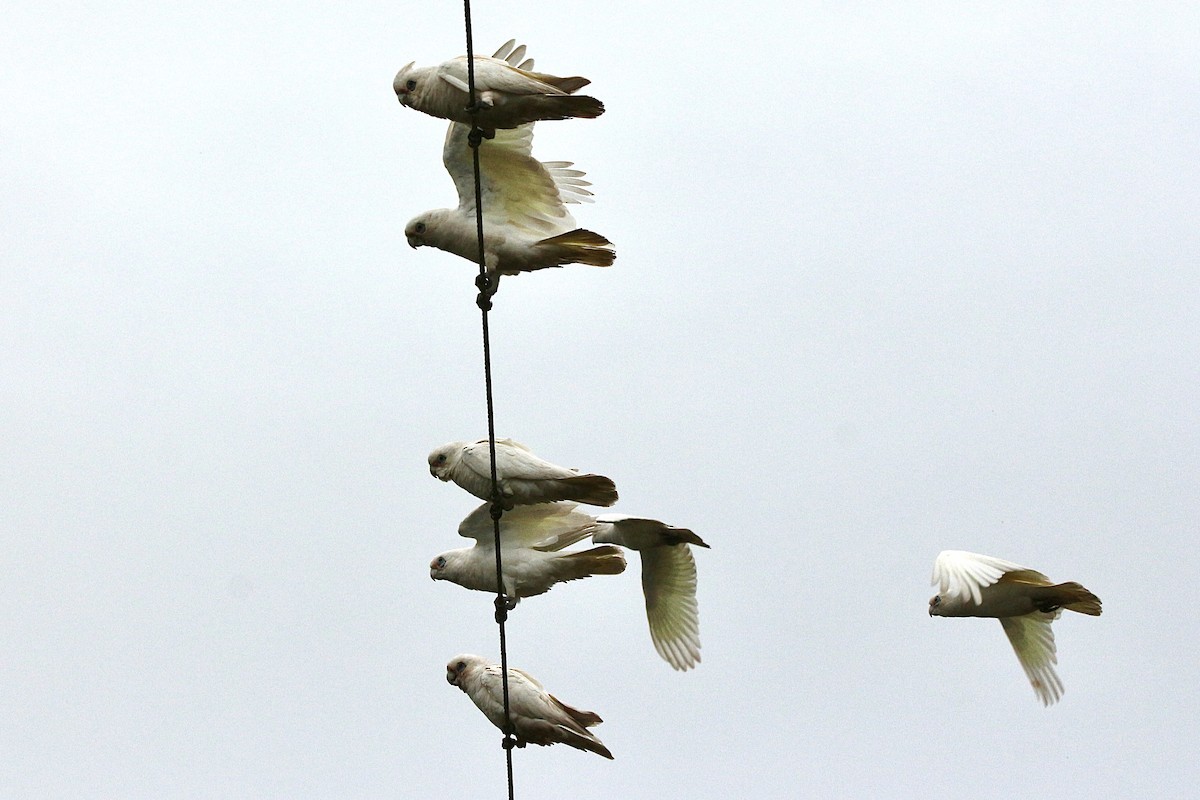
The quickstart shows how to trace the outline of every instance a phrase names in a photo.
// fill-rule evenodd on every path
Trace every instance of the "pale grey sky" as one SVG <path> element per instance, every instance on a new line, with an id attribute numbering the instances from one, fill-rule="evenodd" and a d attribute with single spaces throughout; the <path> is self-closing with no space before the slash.
<path id="1" fill-rule="evenodd" d="M 509 622 L 510 659 L 567 701 L 597 711 L 613 763 L 563 746 L 516 753 L 518 798 L 764 797 L 1182 797 L 1196 791 L 1200 596 L 1195 587 L 1200 479 L 1200 158 L 1200 11 L 1186 4 L 577 4 L 475 2 L 478 50 L 518 37 L 547 72 L 587 75 L 609 111 L 599 119 L 539 124 L 534 155 L 587 169 L 598 198 L 575 217 L 617 245 L 613 269 L 570 268 L 505 280 L 492 316 L 498 428 L 551 460 L 612 476 L 623 498 L 613 510 L 691 527 L 713 546 L 697 554 L 704 663 L 678 675 L 655 655 L 647 632 L 636 571 L 566 585 L 522 603 Z M 19 6 L 0 28 L 0 392 L 0 798 L 503 797 L 500 735 L 444 676 L 445 660 L 462 651 L 499 656 L 489 596 L 428 580 L 428 559 L 463 542 L 454 530 L 476 501 L 427 475 L 425 454 L 440 443 L 485 433 L 479 324 L 469 263 L 431 249 L 409 250 L 402 225 L 416 213 L 455 201 L 439 156 L 445 124 L 399 106 L 389 84 L 403 63 L 432 64 L 463 52 L 461 4 L 180 3 Z M 946 547 L 994 554 L 1088 586 L 1105 601 L 1104 616 L 1056 622 L 1064 700 L 1042 709 L 995 621 L 928 618 L 931 562 Z"/>

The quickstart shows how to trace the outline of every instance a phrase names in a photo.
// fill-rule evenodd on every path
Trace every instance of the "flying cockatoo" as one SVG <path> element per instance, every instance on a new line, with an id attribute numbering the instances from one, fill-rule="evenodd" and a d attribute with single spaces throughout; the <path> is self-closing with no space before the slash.
<path id="1" fill-rule="evenodd" d="M 394 78 L 393 87 L 401 104 L 433 116 L 469 125 L 476 123 L 488 139 L 494 136 L 496 129 L 508 129 L 536 121 L 599 117 L 604 111 L 603 103 L 593 97 L 572 94 L 591 82 L 578 76 L 562 78 L 533 71 L 533 59 L 522 60 L 526 50 L 525 45 L 515 46 L 515 40 L 509 40 L 491 57 L 475 56 L 476 113 L 473 117 L 469 109 L 470 104 L 467 57 L 461 56 L 434 67 L 414 68 L 412 61 L 401 69 Z"/>
<path id="2" fill-rule="evenodd" d="M 709 546 L 691 530 L 670 526 L 658 521 L 615 514 L 605 514 L 596 518 L 596 531 L 593 535 L 593 542 L 615 544 L 639 551 L 642 564 L 642 584 L 651 638 L 659 655 L 677 670 L 684 671 L 695 666 L 700 660 L 699 616 L 696 597 L 697 579 L 696 565 L 689 545 Z"/>
<path id="3" fill-rule="evenodd" d="M 571 162 L 540 162 L 532 156 L 533 127 L 531 123 L 512 130 L 499 131 L 494 138 L 479 145 L 481 199 L 483 208 L 484 260 L 490 283 L 486 295 L 494 294 L 501 276 L 576 263 L 601 267 L 611 266 L 616 256 L 611 242 L 599 234 L 577 227 L 565 204 L 593 201 L 581 170 L 571 169 Z M 443 162 L 456 187 L 459 200 L 458 208 L 430 210 L 408 221 L 404 232 L 410 247 L 432 246 L 479 264 L 473 158 L 468 141 L 469 127 L 453 121 L 449 126 L 443 150 Z"/>
<path id="4" fill-rule="evenodd" d="M 1077 582 L 1055 584 L 1041 573 L 998 558 L 962 551 L 943 551 L 936 558 L 931 582 L 939 587 L 939 593 L 929 601 L 929 614 L 950 617 L 998 617 L 1020 662 L 1043 705 L 1049 705 L 1057 701 L 1063 693 L 1063 685 L 1054 668 L 1057 658 L 1051 623 L 1066 609 L 1094 616 L 1101 615 L 1101 600 Z"/>
<path id="5" fill-rule="evenodd" d="M 518 748 L 530 743 L 544 746 L 561 743 L 612 759 L 612 754 L 597 737 L 587 730 L 603 721 L 595 712 L 575 709 L 546 692 L 541 683 L 524 671 L 509 667 L 508 672 L 509 700 L 509 714 Z M 447 665 L 447 681 L 461 689 L 497 728 L 505 730 L 501 666 L 476 655 L 462 654 L 452 659 Z"/>
<path id="6" fill-rule="evenodd" d="M 558 582 L 580 579 L 600 574 L 620 574 L 627 564 L 620 549 L 609 544 L 582 551 L 562 552 L 563 548 L 587 538 L 595 532 L 594 517 L 575 510 L 575 503 L 558 503 L 515 507 L 500 518 L 500 540 L 504 594 L 514 600 L 544 593 Z M 435 580 L 448 580 L 469 589 L 496 593 L 496 569 L 493 521 L 490 512 L 490 503 L 484 503 L 467 516 L 459 526 L 459 535 L 477 540 L 473 547 L 449 551 L 436 556 L 430 564 L 431 577 Z"/>
<path id="7" fill-rule="evenodd" d="M 511 439 L 497 439 L 496 444 L 496 472 L 502 507 L 507 510 L 517 505 L 536 504 L 564 500 L 609 507 L 619 498 L 613 481 L 601 475 L 580 473 L 576 470 L 557 466 L 536 456 L 525 446 Z M 482 500 L 491 500 L 491 460 L 489 440 L 483 439 L 475 442 L 452 442 L 436 449 L 427 457 L 431 474 L 443 481 L 451 481 Z"/>

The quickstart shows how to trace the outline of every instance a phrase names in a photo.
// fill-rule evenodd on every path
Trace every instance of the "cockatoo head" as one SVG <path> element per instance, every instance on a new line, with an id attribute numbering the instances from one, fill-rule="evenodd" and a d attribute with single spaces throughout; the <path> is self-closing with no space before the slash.
<path id="1" fill-rule="evenodd" d="M 393 87 L 402 105 L 411 106 L 413 99 L 413 92 L 419 89 L 423 70 L 413 70 L 414 62 L 410 62 L 399 70 L 394 79 Z"/>
<path id="2" fill-rule="evenodd" d="M 448 575 L 447 570 L 453 571 L 453 553 L 444 553 L 434 558 L 430 563 L 430 575 L 433 580 L 443 580 L 448 579 Z"/>
<path id="3" fill-rule="evenodd" d="M 951 617 L 973 616 L 977 606 L 969 597 L 961 597 L 951 592 L 953 591 L 945 591 L 931 598 L 929 604 L 929 616 Z"/>
<path id="4" fill-rule="evenodd" d="M 428 457 L 428 462 L 431 475 L 445 482 L 451 479 L 450 473 L 458 460 L 458 454 L 463 444 L 457 442 L 442 446 L 432 451 Z"/>
<path id="5" fill-rule="evenodd" d="M 449 684 L 457 686 L 465 691 L 466 689 L 462 682 L 469 670 L 478 664 L 482 662 L 481 657 L 469 654 L 461 654 L 451 659 L 447 666 L 447 673 L 446 677 Z"/>
<path id="6" fill-rule="evenodd" d="M 426 237 L 431 221 L 427 215 L 421 215 L 409 221 L 405 229 L 405 236 L 410 247 L 415 249 L 427 245 Z"/>

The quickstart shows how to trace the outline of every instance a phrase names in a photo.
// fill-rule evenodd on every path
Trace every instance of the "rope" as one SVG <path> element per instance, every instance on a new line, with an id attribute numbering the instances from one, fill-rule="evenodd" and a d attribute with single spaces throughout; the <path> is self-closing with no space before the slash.
<path id="1" fill-rule="evenodd" d="M 472 119 L 472 129 L 468 137 L 472 152 L 479 270 L 475 283 L 479 291 L 477 303 L 481 310 L 485 389 L 490 460 L 491 494 L 490 513 L 493 523 L 497 592 L 495 600 L 495 618 L 499 628 L 502 689 L 504 720 L 502 746 L 505 752 L 508 789 L 508 800 L 514 800 L 512 749 L 517 744 L 511 719 L 505 623 L 511 606 L 504 592 L 500 534 L 500 520 L 503 512 L 498 484 L 488 313 L 491 307 L 491 295 L 495 289 L 487 274 L 485 254 L 479 148 L 484 134 L 475 121 L 479 110 L 475 85 L 474 55 L 470 0 L 464 0 L 464 11 L 468 74 L 469 109 Z"/>

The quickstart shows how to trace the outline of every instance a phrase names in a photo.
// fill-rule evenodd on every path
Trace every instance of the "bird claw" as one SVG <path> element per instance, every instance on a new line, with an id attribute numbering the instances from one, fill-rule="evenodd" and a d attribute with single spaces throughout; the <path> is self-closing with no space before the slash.
<path id="1" fill-rule="evenodd" d="M 495 138 L 496 134 L 495 129 L 484 129 L 473 123 L 472 127 L 467 137 L 468 144 L 472 148 L 478 148 L 483 139 L 491 140 Z M 478 110 L 484 110 L 490 106 L 467 107 L 468 113 L 473 115 Z"/>
<path id="2" fill-rule="evenodd" d="M 495 608 L 495 619 L 498 624 L 502 623 L 507 620 L 508 613 L 516 608 L 519 602 L 519 598 L 501 594 L 497 596 L 494 602 Z"/>
<path id="3" fill-rule="evenodd" d="M 480 309 L 484 311 L 489 311 L 492 307 L 491 299 L 498 289 L 498 282 L 489 275 L 481 272 L 475 279 L 475 284 L 479 292 L 476 302 Z"/>

